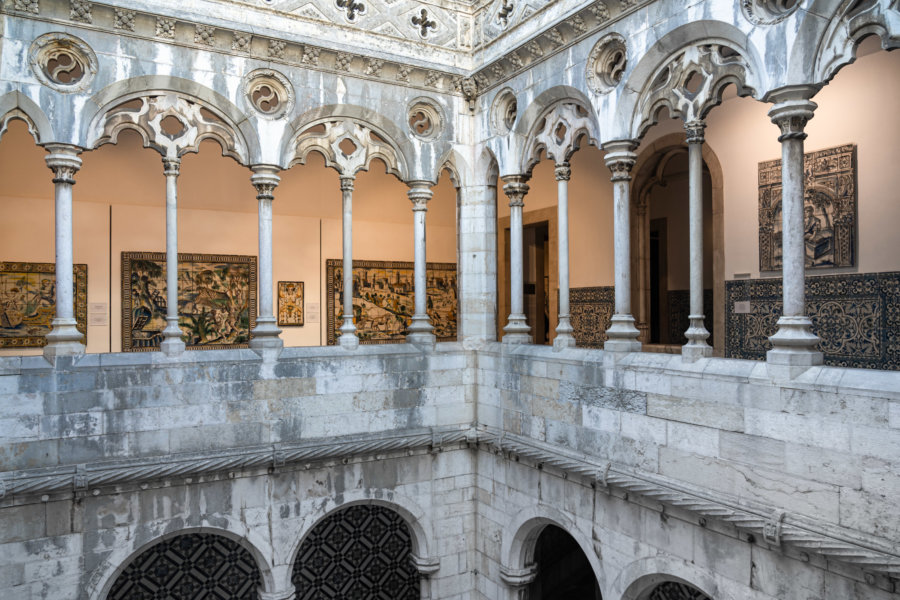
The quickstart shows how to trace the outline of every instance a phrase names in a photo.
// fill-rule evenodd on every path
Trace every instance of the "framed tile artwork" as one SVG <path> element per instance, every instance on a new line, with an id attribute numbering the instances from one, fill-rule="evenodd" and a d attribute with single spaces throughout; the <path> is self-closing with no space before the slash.
<path id="1" fill-rule="evenodd" d="M 277 321 L 279 326 L 304 326 L 304 282 L 290 281 L 279 281 L 277 284 L 278 298 L 277 303 Z"/>

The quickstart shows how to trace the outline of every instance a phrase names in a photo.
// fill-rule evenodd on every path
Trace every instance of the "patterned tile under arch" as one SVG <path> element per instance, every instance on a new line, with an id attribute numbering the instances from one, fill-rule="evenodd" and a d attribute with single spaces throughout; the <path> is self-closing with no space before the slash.
<path id="1" fill-rule="evenodd" d="M 659 585 L 648 595 L 648 600 L 712 600 L 702 592 L 686 584 L 670 581 Z"/>
<path id="2" fill-rule="evenodd" d="M 158 543 L 142 553 L 128 565 L 116 580 L 107 600 L 253 600 L 257 600 L 260 581 L 260 572 L 254 560 L 248 551 L 232 540 L 213 534 L 184 534 Z"/>
<path id="3" fill-rule="evenodd" d="M 331 599 L 354 600 L 416 600 L 420 598 L 418 573 L 411 561 L 411 537 L 407 525 L 398 514 L 384 507 L 368 505 L 356 505 L 335 513 L 317 525 L 301 545 L 294 567 L 292 579 L 297 591 L 296 600 L 320 600 Z"/>

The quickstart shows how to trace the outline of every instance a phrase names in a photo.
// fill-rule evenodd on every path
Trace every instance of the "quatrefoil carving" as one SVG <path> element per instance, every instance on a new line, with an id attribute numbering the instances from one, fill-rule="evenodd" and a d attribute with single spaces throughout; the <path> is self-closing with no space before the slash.
<path id="1" fill-rule="evenodd" d="M 97 71 L 98 64 L 95 54 L 87 44 L 78 38 L 68 34 L 55 32 L 42 35 L 33 41 L 30 49 L 29 60 L 32 71 L 38 80 L 45 85 L 63 93 L 79 92 L 87 88 Z"/>

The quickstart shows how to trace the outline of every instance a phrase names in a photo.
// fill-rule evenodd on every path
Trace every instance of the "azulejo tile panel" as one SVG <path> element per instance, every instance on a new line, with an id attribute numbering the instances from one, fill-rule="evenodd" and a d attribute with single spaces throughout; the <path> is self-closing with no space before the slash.
<path id="1" fill-rule="evenodd" d="M 847 367 L 900 370 L 900 272 L 814 276 L 806 278 L 807 310 L 813 324 L 813 330 L 821 339 L 819 349 L 825 354 L 825 364 Z M 771 279 L 728 281 L 726 285 L 726 357 L 764 360 L 766 351 L 772 347 L 767 338 L 775 333 L 782 310 L 782 283 L 780 277 Z M 749 312 L 735 313 L 735 302 L 749 302 Z"/>
<path id="2" fill-rule="evenodd" d="M 614 309 L 614 289 L 613 286 L 570 288 L 570 321 L 573 327 L 577 346 L 588 348 L 601 348 L 606 340 L 606 332 L 609 327 Z"/>

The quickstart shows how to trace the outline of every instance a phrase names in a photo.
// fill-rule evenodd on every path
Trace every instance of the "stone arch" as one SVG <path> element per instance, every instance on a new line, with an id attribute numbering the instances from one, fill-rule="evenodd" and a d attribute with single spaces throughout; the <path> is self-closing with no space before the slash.
<path id="1" fill-rule="evenodd" d="M 0 96 L 0 141 L 7 130 L 9 122 L 16 119 L 21 120 L 27 124 L 29 132 L 38 144 L 43 144 L 55 141 L 53 128 L 49 120 L 39 106 L 29 98 L 17 90 Z"/>
<path id="2" fill-rule="evenodd" d="M 719 589 L 714 577 L 711 573 L 693 564 L 665 555 L 659 555 L 636 560 L 625 567 L 611 585 L 608 598 L 627 600 L 646 600 L 650 592 L 659 584 L 670 581 L 686 584 L 700 591 L 713 600 L 735 600 L 732 596 Z"/>
<path id="3" fill-rule="evenodd" d="M 565 531 L 574 539 L 589 562 L 600 589 L 605 590 L 606 575 L 603 565 L 595 550 L 593 541 L 580 530 L 571 516 L 551 506 L 540 504 L 520 511 L 504 528 L 501 539 L 501 568 L 511 572 L 520 572 L 532 563 L 538 538 L 543 529 L 548 525 L 554 525 Z"/>
<path id="4" fill-rule="evenodd" d="M 123 571 L 136 559 L 153 546 L 182 535 L 197 534 L 209 534 L 221 536 L 234 542 L 249 552 L 260 572 L 261 587 L 263 591 L 275 591 L 275 582 L 270 561 L 266 557 L 269 545 L 251 530 L 237 530 L 228 519 L 223 527 L 202 526 L 177 529 L 158 535 L 139 545 L 134 544 L 136 538 L 132 536 L 129 545 L 116 547 L 93 571 L 85 587 L 86 597 L 90 600 L 105 600 Z"/>
<path id="5" fill-rule="evenodd" d="M 628 124 L 626 130 L 617 133 L 622 139 L 640 139 L 656 121 L 656 114 L 665 104 L 673 115 L 687 120 L 704 117 L 707 112 L 721 101 L 721 93 L 728 84 L 738 84 L 738 93 L 758 98 L 767 89 L 766 70 L 757 50 L 746 34 L 736 27 L 720 21 L 702 20 L 680 26 L 659 39 L 644 55 L 629 75 L 615 109 L 614 123 Z M 681 78 L 690 75 L 690 66 L 699 60 L 721 64 L 723 58 L 728 69 L 722 70 L 709 83 L 707 92 L 701 102 L 684 102 L 684 97 L 675 103 L 668 93 Z M 728 49 L 728 56 L 699 54 L 705 46 Z M 738 61 L 744 72 L 743 77 L 739 77 L 733 68 Z"/>
<path id="6" fill-rule="evenodd" d="M 230 150 L 222 140 L 217 140 L 223 148 L 223 155 L 230 156 L 245 166 L 263 163 L 258 135 L 242 111 L 228 99 L 207 87 L 194 81 L 162 75 L 145 75 L 117 82 L 106 87 L 89 99 L 84 108 L 85 118 L 81 125 L 80 139 L 84 140 L 84 147 L 93 149 L 102 143 L 104 124 L 109 111 L 138 98 L 165 95 L 174 95 L 197 105 L 213 114 L 230 131 L 234 141 Z"/>
<path id="7" fill-rule="evenodd" d="M 560 85 L 548 89 L 540 93 L 519 116 L 511 133 L 523 140 L 521 149 L 515 157 L 519 175 L 528 172 L 534 165 L 534 154 L 544 148 L 537 140 L 541 133 L 541 126 L 547 117 L 565 106 L 572 106 L 584 111 L 585 115 L 578 115 L 578 123 L 573 133 L 578 133 L 578 137 L 586 136 L 590 144 L 597 145 L 600 138 L 599 126 L 589 98 L 581 91 L 571 86 Z M 573 139 L 567 145 L 572 145 L 578 141 Z M 535 148 L 536 142 L 540 147 Z"/>
<path id="8" fill-rule="evenodd" d="M 702 159 L 708 170 L 711 181 L 713 225 L 713 307 L 725 307 L 724 216 L 724 176 L 722 167 L 717 155 L 707 140 L 702 146 Z M 687 152 L 684 134 L 672 133 L 656 139 L 639 153 L 632 171 L 633 179 L 631 205 L 636 210 L 642 195 L 649 192 L 648 185 L 653 183 L 654 175 L 648 174 L 646 168 L 649 161 L 658 155 L 678 149 Z M 637 246 L 642 243 L 641 237 L 632 233 L 632 283 L 635 315 L 640 323 L 641 317 L 642 270 L 639 263 L 640 252 Z M 714 315 L 707 315 L 708 320 L 713 318 L 713 345 L 717 353 L 724 351 L 725 339 L 724 309 L 720 308 Z M 636 219 L 632 219 L 632 230 L 640 225 Z"/>
<path id="9" fill-rule="evenodd" d="M 437 182 L 445 169 L 449 172 L 454 186 L 458 189 L 470 184 L 474 177 L 471 166 L 464 156 L 455 149 L 453 147 L 441 156 L 437 163 L 437 167 L 432 179 Z"/>
<path id="10" fill-rule="evenodd" d="M 360 137 L 355 145 L 362 145 L 365 151 L 358 164 L 350 165 L 356 171 L 368 169 L 372 159 L 379 158 L 384 162 L 388 172 L 403 181 L 407 181 L 410 171 L 408 165 L 414 164 L 415 152 L 402 130 L 396 123 L 371 109 L 354 105 L 337 104 L 318 107 L 310 110 L 293 120 L 290 125 L 290 135 L 285 137 L 280 156 L 282 168 L 289 168 L 296 164 L 304 164 L 309 152 L 318 151 L 325 159 L 326 165 L 341 171 L 331 144 L 343 136 Z M 309 135 L 310 130 L 323 125 L 327 131 L 319 135 Z M 343 131 L 332 134 L 332 128 L 343 127 Z"/>
<path id="11" fill-rule="evenodd" d="M 558 164 L 568 161 L 585 140 L 592 146 L 598 146 L 598 131 L 597 124 L 590 109 L 591 105 L 573 101 L 560 100 L 546 109 L 534 122 L 528 135 L 520 162 L 525 173 L 531 173 L 533 169 L 540 161 L 542 152 L 546 152 L 547 157 L 552 159 Z"/>
<path id="12" fill-rule="evenodd" d="M 293 544 L 288 548 L 283 562 L 291 567 L 285 571 L 286 578 L 281 589 L 290 589 L 291 581 L 293 566 L 298 559 L 299 551 L 303 543 L 317 526 L 330 516 L 341 510 L 358 505 L 375 505 L 391 510 L 401 517 L 409 529 L 413 554 L 420 559 L 430 559 L 432 546 L 430 524 L 423 509 L 412 499 L 395 491 L 369 490 L 344 491 L 339 500 L 329 499 L 325 502 L 315 505 L 315 510 L 304 517 L 300 530 Z"/>
<path id="13" fill-rule="evenodd" d="M 818 22 L 813 21 L 822 12 L 807 12 L 804 22 L 798 30 L 798 36 L 791 50 L 791 67 L 797 71 L 790 73 L 792 81 L 807 81 L 823 85 L 828 82 L 845 66 L 855 61 L 858 44 L 865 38 L 874 35 L 880 39 L 882 50 L 892 50 L 900 47 L 900 5 L 890 9 L 888 1 L 868 0 L 842 0 L 838 9 L 830 8 L 835 14 L 822 31 Z M 814 49 L 814 57 L 803 56 L 803 60 L 793 60 L 794 55 L 808 53 L 810 48 Z M 800 70 L 812 64 L 812 73 Z M 820 0 L 812 4 L 816 6 L 824 3 Z M 810 39 L 813 35 L 821 36 L 816 39 Z M 888 15 L 891 11 L 898 14 Z"/>
<path id="14" fill-rule="evenodd" d="M 488 146 L 483 145 L 478 153 L 478 158 L 475 164 L 477 165 L 473 174 L 474 184 L 479 185 L 496 186 L 500 173 L 499 162 L 493 151 Z"/>

